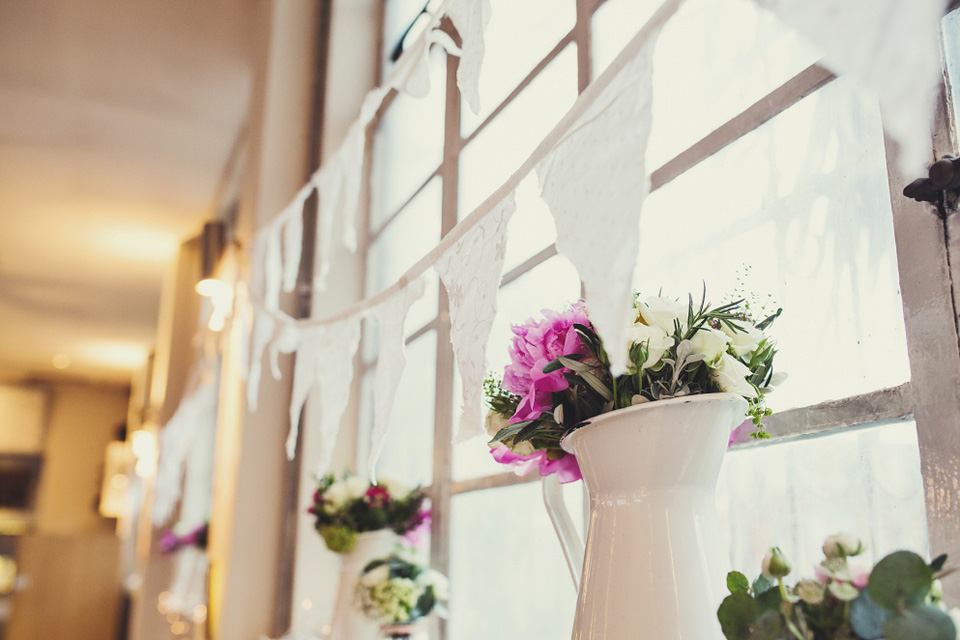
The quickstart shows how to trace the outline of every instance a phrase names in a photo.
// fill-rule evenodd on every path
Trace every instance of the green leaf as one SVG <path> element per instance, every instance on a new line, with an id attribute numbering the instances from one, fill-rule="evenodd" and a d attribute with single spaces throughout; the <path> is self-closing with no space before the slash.
<path id="1" fill-rule="evenodd" d="M 934 559 L 929 565 L 933 573 L 939 573 L 944 567 L 948 557 L 947 554 L 941 554 Z"/>
<path id="2" fill-rule="evenodd" d="M 745 575 L 737 571 L 730 571 L 727 576 L 727 587 L 731 594 L 739 591 L 746 592 L 749 590 L 749 582 Z"/>
<path id="3" fill-rule="evenodd" d="M 514 435 L 520 431 L 520 430 L 535 421 L 531 420 L 514 423 L 498 431 L 492 440 L 497 441 L 501 441 Z"/>
<path id="4" fill-rule="evenodd" d="M 752 631 L 749 636 L 749 640 L 779 640 L 786 637 L 782 615 L 778 611 L 768 610 L 761 614 L 753 626 Z"/>
<path id="5" fill-rule="evenodd" d="M 761 611 L 773 610 L 779 612 L 782 601 L 782 596 L 778 588 L 773 588 L 767 590 L 760 594 L 756 595 L 756 600 Z"/>
<path id="6" fill-rule="evenodd" d="M 949 615 L 934 606 L 926 605 L 909 609 L 900 614 L 890 615 L 884 626 L 884 639 L 889 640 L 956 640 L 957 631 Z"/>
<path id="7" fill-rule="evenodd" d="M 853 630 L 862 640 L 880 640 L 883 636 L 884 625 L 890 615 L 889 611 L 881 608 L 871 599 L 867 590 L 862 590 L 857 598 L 852 603 L 850 609 L 850 623 Z"/>
<path id="8" fill-rule="evenodd" d="M 746 640 L 750 637 L 751 627 L 757 620 L 760 614 L 760 610 L 756 601 L 747 592 L 739 591 L 726 597 L 721 604 L 717 612 L 718 619 L 725 637 L 729 640 Z"/>
<path id="9" fill-rule="evenodd" d="M 755 595 L 759 595 L 775 587 L 776 583 L 762 574 L 760 574 L 752 585 L 752 590 Z"/>
<path id="10" fill-rule="evenodd" d="M 882 608 L 894 611 L 902 607 L 913 607 L 923 604 L 932 584 L 933 571 L 919 555 L 908 551 L 897 551 L 883 558 L 874 568 L 869 580 L 868 588 L 871 598 Z"/>
<path id="11" fill-rule="evenodd" d="M 606 400 L 610 402 L 613 398 L 613 395 L 610 389 L 593 374 L 589 372 L 579 372 L 579 377 L 583 380 Z"/>

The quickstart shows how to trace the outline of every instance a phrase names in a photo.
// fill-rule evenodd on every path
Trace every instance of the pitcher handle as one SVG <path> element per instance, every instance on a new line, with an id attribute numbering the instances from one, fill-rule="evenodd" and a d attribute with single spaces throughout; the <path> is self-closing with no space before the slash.
<path id="1" fill-rule="evenodd" d="M 545 507 L 553 525 L 566 560 L 575 589 L 579 589 L 584 556 L 584 544 L 563 499 L 562 487 L 555 473 L 542 478 L 542 490 Z"/>

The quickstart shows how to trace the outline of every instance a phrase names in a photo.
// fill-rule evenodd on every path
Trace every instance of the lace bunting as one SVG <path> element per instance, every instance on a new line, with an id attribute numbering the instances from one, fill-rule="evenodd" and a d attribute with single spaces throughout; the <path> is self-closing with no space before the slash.
<path id="1" fill-rule="evenodd" d="M 448 293 L 451 319 L 451 338 L 461 379 L 462 391 L 462 410 L 454 440 L 458 442 L 484 434 L 480 421 L 482 402 L 482 384 L 486 372 L 485 359 L 488 338 L 496 315 L 498 291 L 505 257 L 507 226 L 516 208 L 515 198 L 512 192 L 491 213 L 446 251 L 435 267 Z"/>

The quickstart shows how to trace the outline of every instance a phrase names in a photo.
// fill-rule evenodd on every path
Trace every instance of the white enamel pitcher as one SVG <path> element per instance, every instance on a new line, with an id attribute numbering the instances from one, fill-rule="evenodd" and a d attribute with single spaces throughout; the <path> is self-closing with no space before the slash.
<path id="1" fill-rule="evenodd" d="M 367 618 L 355 604 L 355 588 L 364 567 L 373 560 L 389 556 L 394 550 L 398 542 L 398 536 L 389 528 L 358 534 L 355 547 L 351 551 L 341 555 L 342 564 L 330 633 L 327 637 L 331 640 L 378 640 L 380 624 Z"/>
<path id="2" fill-rule="evenodd" d="M 564 503 L 556 477 L 544 478 L 544 499 L 579 591 L 572 640 L 723 640 L 716 611 L 725 594 L 729 560 L 716 515 L 715 488 L 730 432 L 743 421 L 748 405 L 741 396 L 722 392 L 647 403 L 604 414 L 565 437 L 562 447 L 577 457 L 590 500 L 589 523 L 585 551 Z"/>

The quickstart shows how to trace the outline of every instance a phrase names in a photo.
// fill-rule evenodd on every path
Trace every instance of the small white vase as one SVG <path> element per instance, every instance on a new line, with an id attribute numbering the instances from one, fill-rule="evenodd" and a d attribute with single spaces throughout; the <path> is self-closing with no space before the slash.
<path id="1" fill-rule="evenodd" d="M 331 626 L 330 640 L 378 640 L 380 623 L 369 620 L 355 605 L 355 590 L 357 582 L 365 566 L 373 560 L 388 556 L 393 552 L 399 538 L 390 528 L 358 534 L 355 546 L 351 551 L 341 555 L 341 570 Z"/>
<path id="2" fill-rule="evenodd" d="M 567 436 L 562 443 L 563 448 L 577 457 L 590 498 L 590 516 L 572 640 L 722 640 L 723 636 L 715 613 L 724 596 L 729 560 L 716 516 L 715 487 L 731 430 L 742 422 L 747 407 L 745 399 L 735 394 L 708 394 L 648 403 L 604 414 Z M 579 541 L 561 540 L 564 550 L 575 549 Z M 548 501 L 548 510 L 557 511 L 563 501 Z M 558 526 L 560 538 L 570 535 Z"/>

